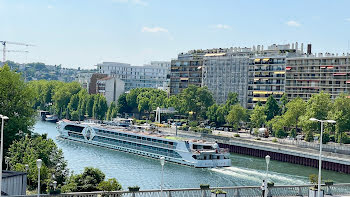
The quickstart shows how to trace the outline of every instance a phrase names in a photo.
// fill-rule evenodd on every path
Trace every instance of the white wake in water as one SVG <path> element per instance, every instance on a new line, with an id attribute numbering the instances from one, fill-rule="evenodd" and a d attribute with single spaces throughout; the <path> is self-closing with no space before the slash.
<path id="1" fill-rule="evenodd" d="M 236 167 L 226 167 L 224 168 L 216 168 L 210 169 L 215 172 L 216 172 L 235 177 L 240 179 L 247 180 L 252 183 L 261 183 L 264 178 L 265 180 L 266 176 L 266 171 L 250 169 L 246 168 Z M 305 179 L 305 177 L 296 176 L 283 174 L 274 172 L 269 172 L 269 180 L 273 181 L 274 183 L 279 184 L 288 185 L 286 184 L 295 185 L 305 184 L 309 183 Z"/>

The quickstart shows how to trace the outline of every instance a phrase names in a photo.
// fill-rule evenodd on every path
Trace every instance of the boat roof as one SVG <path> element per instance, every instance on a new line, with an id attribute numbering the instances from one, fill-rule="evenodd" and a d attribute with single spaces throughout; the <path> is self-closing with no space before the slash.
<path id="1" fill-rule="evenodd" d="M 202 145 L 212 145 L 216 143 L 206 141 L 206 140 L 193 139 L 181 137 L 175 135 L 170 133 L 164 133 L 144 130 L 147 126 L 142 126 L 136 125 L 135 124 L 136 128 L 131 128 L 135 125 L 131 125 L 131 127 L 125 127 L 102 124 L 87 122 L 69 121 L 71 120 L 69 120 L 64 119 L 60 121 L 77 125 L 78 124 L 90 126 L 93 126 L 94 128 L 98 128 L 106 130 L 113 131 L 121 132 L 133 134 L 144 136 L 149 136 L 155 138 L 159 138 L 164 139 L 175 142 L 178 141 L 187 141 L 191 143 Z M 145 128 L 142 130 L 138 129 L 139 128 Z"/>

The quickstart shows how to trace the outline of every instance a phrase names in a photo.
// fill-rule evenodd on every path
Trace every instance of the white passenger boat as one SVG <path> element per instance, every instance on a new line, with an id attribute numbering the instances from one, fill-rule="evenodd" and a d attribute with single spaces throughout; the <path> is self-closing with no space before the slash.
<path id="1" fill-rule="evenodd" d="M 114 126 L 102 124 L 90 123 L 82 123 L 65 120 L 58 122 L 59 136 L 61 138 L 80 142 L 112 149 L 149 157 L 158 159 L 163 156 L 167 161 L 190 166 L 202 168 L 221 167 L 231 166 L 231 161 L 229 158 L 229 153 L 227 149 L 219 148 L 217 143 L 206 142 L 201 140 L 186 140 L 175 136 L 137 129 L 133 129 L 129 127 Z"/>

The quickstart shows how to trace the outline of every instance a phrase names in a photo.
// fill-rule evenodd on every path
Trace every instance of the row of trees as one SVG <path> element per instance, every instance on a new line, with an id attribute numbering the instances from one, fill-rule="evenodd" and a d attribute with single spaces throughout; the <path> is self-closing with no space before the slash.
<path id="1" fill-rule="evenodd" d="M 347 95 L 342 94 L 334 100 L 331 99 L 331 95 L 323 92 L 312 95 L 310 99 L 306 101 L 298 97 L 288 102 L 284 94 L 279 103 L 271 95 L 268 99 L 265 105 L 263 106 L 259 104 L 251 111 L 250 120 L 251 127 L 256 128 L 265 127 L 265 126 L 269 127 L 273 135 L 280 138 L 288 136 L 295 137 L 299 133 L 305 134 L 305 141 L 312 141 L 315 136 L 319 135 L 320 129 L 320 123 L 311 121 L 308 119 L 313 118 L 321 120 L 331 119 L 336 121 L 336 124 L 325 124 L 325 132 L 323 138 L 323 144 L 331 140 L 341 143 L 350 143 L 347 133 L 350 129 L 350 100 Z"/>
<path id="2" fill-rule="evenodd" d="M 81 87 L 79 83 L 73 82 L 68 83 L 57 81 L 52 81 L 41 80 L 37 81 L 33 81 L 29 82 L 29 87 L 34 90 L 35 95 L 34 109 L 48 110 L 53 113 L 57 114 L 61 117 L 65 117 L 72 120 L 80 120 L 85 118 L 83 117 L 90 117 L 98 119 L 104 119 L 106 115 L 108 108 L 107 102 L 104 96 L 99 94 L 93 95 L 89 95 L 87 91 Z"/>

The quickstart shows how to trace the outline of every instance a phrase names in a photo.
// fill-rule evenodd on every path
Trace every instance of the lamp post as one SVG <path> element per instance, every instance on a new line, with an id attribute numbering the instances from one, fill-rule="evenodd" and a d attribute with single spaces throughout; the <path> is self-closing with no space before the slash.
<path id="1" fill-rule="evenodd" d="M 324 122 L 328 123 L 332 123 L 333 124 L 337 122 L 334 120 L 319 120 L 315 118 L 311 118 L 308 120 L 312 121 L 316 121 L 321 123 L 320 141 L 320 145 L 319 158 L 319 165 L 318 182 L 318 197 L 322 196 L 321 195 L 321 173 L 322 157 L 322 150 L 323 128 L 323 124 Z"/>
<path id="2" fill-rule="evenodd" d="M 268 155 L 265 156 L 266 166 L 266 179 L 264 184 L 265 190 L 264 197 L 267 197 L 267 193 L 269 193 L 267 191 L 268 187 L 267 189 L 268 175 L 268 171 L 270 159 L 270 156 Z"/>
<path id="3" fill-rule="evenodd" d="M 163 197 L 163 178 L 164 170 L 165 158 L 164 157 L 160 157 L 160 163 L 162 167 L 161 182 L 161 196 Z"/>
<path id="4" fill-rule="evenodd" d="M 9 166 L 9 164 L 10 158 L 6 156 L 5 158 L 6 170 L 8 170 Z"/>
<path id="5" fill-rule="evenodd" d="M 58 181 L 53 181 L 53 185 L 54 191 L 56 190 L 57 182 Z"/>
<path id="6" fill-rule="evenodd" d="M 0 197 L 1 197 L 2 185 L 2 166 L 3 150 L 3 145 L 4 141 L 3 143 L 4 140 L 3 135 L 4 121 L 10 118 L 6 117 L 8 116 L 4 116 L 0 114 L 0 118 L 2 119 L 1 128 L 1 143 L 0 158 L 1 162 L 0 160 Z"/>
<path id="7" fill-rule="evenodd" d="M 40 169 L 42 165 L 42 160 L 40 159 L 39 158 L 36 162 L 38 170 L 38 197 L 40 196 Z"/>

